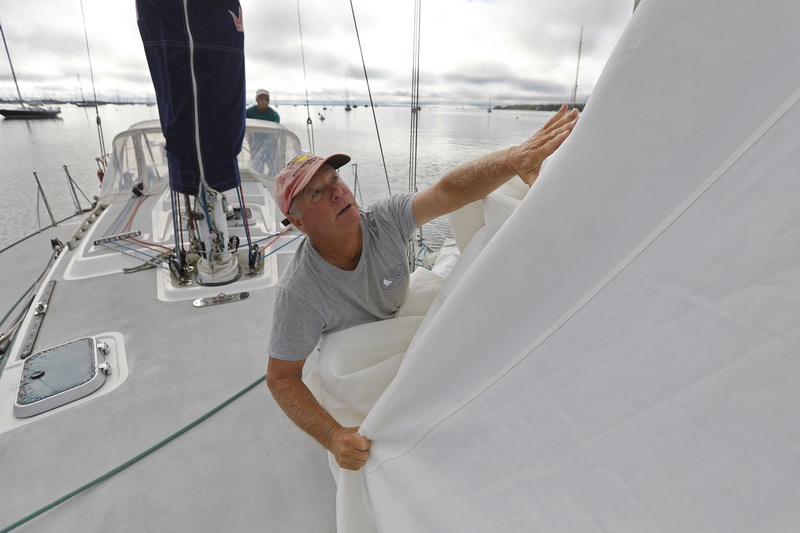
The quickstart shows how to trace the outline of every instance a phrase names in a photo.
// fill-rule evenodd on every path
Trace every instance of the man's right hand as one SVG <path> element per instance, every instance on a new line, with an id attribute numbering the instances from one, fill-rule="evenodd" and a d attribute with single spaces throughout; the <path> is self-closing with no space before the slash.
<path id="1" fill-rule="evenodd" d="M 274 398 L 290 419 L 332 453 L 340 467 L 349 470 L 357 470 L 363 467 L 368 457 L 371 441 L 357 433 L 359 427 L 342 427 L 317 401 L 302 379 L 302 373 L 305 360 L 297 361 L 283 361 L 270 356 L 266 382 Z"/>
<path id="2" fill-rule="evenodd" d="M 576 125 L 579 114 L 578 109 L 569 110 L 567 104 L 562 104 L 561 108 L 538 132 L 518 146 L 513 149 L 513 159 L 517 174 L 528 186 L 532 186 L 534 182 L 538 177 L 541 166 L 545 159 L 558 149 Z"/>
<path id="3" fill-rule="evenodd" d="M 330 441 L 329 450 L 334 456 L 339 466 L 344 469 L 356 471 L 363 467 L 368 457 L 371 444 L 370 440 L 358 434 L 358 427 L 352 428 L 341 427 L 334 431 Z"/>

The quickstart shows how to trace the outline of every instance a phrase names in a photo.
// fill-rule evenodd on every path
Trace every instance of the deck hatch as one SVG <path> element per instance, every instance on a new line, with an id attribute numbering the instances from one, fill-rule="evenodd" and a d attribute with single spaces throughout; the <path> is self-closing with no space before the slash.
<path id="1" fill-rule="evenodd" d="M 66 404 L 94 392 L 104 383 L 108 368 L 94 338 L 85 337 L 35 353 L 26 359 L 23 367 L 14 408 L 14 415 L 21 418 L 33 416 Z"/>

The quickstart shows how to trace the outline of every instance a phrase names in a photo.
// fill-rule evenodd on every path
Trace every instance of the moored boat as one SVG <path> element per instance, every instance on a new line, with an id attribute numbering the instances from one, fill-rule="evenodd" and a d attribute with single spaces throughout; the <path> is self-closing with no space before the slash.
<path id="1" fill-rule="evenodd" d="M 21 94 L 14 69 L 2 26 L 0 26 L 0 30 L 9 63 L 19 99 L 19 105 L 13 107 L 0 109 L 0 115 L 7 119 L 41 119 L 56 118 L 61 111 L 59 107 L 55 106 L 47 106 L 40 104 L 29 104 L 24 101 Z"/>
<path id="2" fill-rule="evenodd" d="M 17 107 L 8 107 L 0 108 L 0 115 L 7 119 L 44 119 L 57 118 L 61 111 L 59 106 L 31 105 L 33 104 L 23 103 Z"/>

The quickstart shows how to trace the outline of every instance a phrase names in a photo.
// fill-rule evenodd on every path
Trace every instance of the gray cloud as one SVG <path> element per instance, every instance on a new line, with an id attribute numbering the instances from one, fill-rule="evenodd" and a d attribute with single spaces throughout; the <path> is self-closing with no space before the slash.
<path id="1" fill-rule="evenodd" d="M 632 13 L 632 0 L 572 0 L 558 3 L 542 0 L 497 0 L 491 1 L 441 0 L 423 5 L 420 86 L 423 102 L 459 105 L 485 105 L 489 92 L 495 104 L 550 101 L 567 97 L 574 81 L 580 25 L 585 25 L 579 94 L 589 94 L 618 36 Z M 304 77 L 296 3 L 288 2 L 267 3 L 254 0 L 241 0 L 244 14 L 248 100 L 256 87 L 267 86 L 281 103 L 304 101 L 306 90 L 313 101 L 343 102 L 349 86 L 352 97 L 366 101 L 366 87 L 351 13 L 347 4 L 336 7 L 323 0 L 301 0 L 302 40 L 306 63 Z M 73 99 L 78 92 L 78 74 L 88 95 L 91 90 L 79 3 L 56 0 L 5 3 L 1 22 L 7 35 L 23 93 L 35 97 L 48 96 Z M 150 98 L 153 93 L 131 2 L 84 0 L 97 91 L 102 98 Z M 413 25 L 412 6 L 394 2 L 356 2 L 358 26 L 373 93 L 377 103 L 407 104 L 410 95 Z M 0 70 L 0 97 L 13 97 L 16 93 L 6 63 Z"/>

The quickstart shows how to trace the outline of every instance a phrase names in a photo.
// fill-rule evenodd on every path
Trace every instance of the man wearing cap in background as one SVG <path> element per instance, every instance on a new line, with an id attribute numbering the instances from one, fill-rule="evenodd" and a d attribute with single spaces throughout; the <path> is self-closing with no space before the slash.
<path id="1" fill-rule="evenodd" d="M 302 380 L 303 365 L 323 335 L 365 323 L 393 317 L 406 298 L 409 281 L 406 246 L 416 227 L 482 198 L 516 175 L 530 186 L 536 179 L 543 161 L 559 147 L 573 129 L 578 117 L 577 109 L 570 112 L 563 106 L 540 131 L 520 145 L 486 155 L 450 170 L 432 187 L 418 193 L 393 195 L 361 211 L 350 189 L 339 177 L 337 169 L 349 161 L 350 156 L 338 154 L 325 158 L 304 155 L 292 160 L 276 178 L 275 195 L 279 208 L 307 238 L 300 246 L 278 285 L 271 338 L 268 347 L 269 362 L 267 384 L 277 402 L 289 417 L 333 454 L 340 467 L 356 471 L 365 464 L 371 443 L 354 428 L 343 427 L 319 404 Z"/>
<path id="2" fill-rule="evenodd" d="M 256 93 L 256 105 L 249 107 L 246 111 L 246 118 L 265 120 L 280 123 L 280 116 L 273 108 L 269 107 L 270 99 L 270 92 L 264 89 L 258 89 Z"/>
<path id="3" fill-rule="evenodd" d="M 272 135 L 263 133 L 248 133 L 246 146 L 250 155 L 252 169 L 260 173 L 275 174 L 278 170 L 275 163 L 277 152 L 276 138 Z M 280 123 L 280 116 L 273 108 L 269 107 L 270 99 L 270 92 L 264 89 L 257 89 L 256 94 L 256 104 L 246 109 L 246 118 L 262 120 Z"/>

